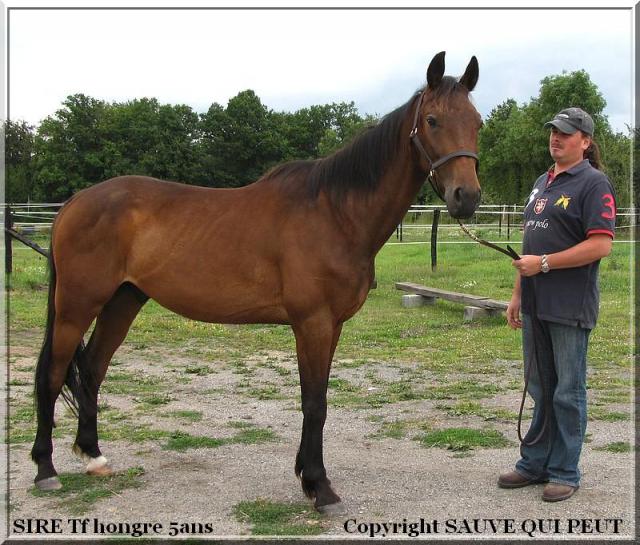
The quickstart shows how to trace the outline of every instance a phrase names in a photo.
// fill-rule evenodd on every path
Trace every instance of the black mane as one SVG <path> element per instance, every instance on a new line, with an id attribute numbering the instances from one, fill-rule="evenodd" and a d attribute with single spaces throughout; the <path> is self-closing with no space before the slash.
<path id="1" fill-rule="evenodd" d="M 265 175 L 264 179 L 282 178 L 286 179 L 304 177 L 306 190 L 311 198 L 316 198 L 322 190 L 326 191 L 335 203 L 342 202 L 349 191 L 373 192 L 393 160 L 401 143 L 409 141 L 409 135 L 400 133 L 407 115 L 413 116 L 416 101 L 425 88 L 421 88 L 406 103 L 385 116 L 376 124 L 366 128 L 348 144 L 325 158 L 305 161 L 293 161 L 276 167 Z M 434 100 L 441 100 L 460 90 L 467 91 L 454 77 L 446 76 L 434 91 Z"/>

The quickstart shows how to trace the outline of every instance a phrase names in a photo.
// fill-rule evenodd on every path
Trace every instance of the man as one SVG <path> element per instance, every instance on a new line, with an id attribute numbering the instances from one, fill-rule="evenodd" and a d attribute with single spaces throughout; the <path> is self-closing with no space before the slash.
<path id="1" fill-rule="evenodd" d="M 579 108 L 567 108 L 558 113 L 545 127 L 550 127 L 549 150 L 555 163 L 551 169 L 537 179 L 524 210 L 523 256 L 512 262 L 517 271 L 512 297 L 507 310 L 507 322 L 514 330 L 522 327 L 525 373 L 530 369 L 528 390 L 535 402 L 531 426 L 521 446 L 521 457 L 513 471 L 500 475 L 498 485 L 503 488 L 518 488 L 545 481 L 542 500 L 559 501 L 569 498 L 579 488 L 580 476 L 578 465 L 587 423 L 586 391 L 586 357 L 589 335 L 596 323 L 599 303 L 598 280 L 599 260 L 610 253 L 614 235 L 616 208 L 613 188 L 601 169 L 598 147 L 593 140 L 594 124 L 590 115 Z M 546 429 L 538 442 L 531 441 L 543 430 L 546 421 Z M 538 360 L 537 366 L 531 361 L 535 355 Z M 545 404 L 545 392 L 549 401 Z"/>

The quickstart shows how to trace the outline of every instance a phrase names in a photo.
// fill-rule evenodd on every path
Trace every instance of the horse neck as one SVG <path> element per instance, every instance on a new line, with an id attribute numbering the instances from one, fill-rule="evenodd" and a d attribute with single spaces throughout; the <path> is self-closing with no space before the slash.
<path id="1" fill-rule="evenodd" d="M 407 141 L 401 145 L 394 159 L 380 179 L 376 190 L 369 194 L 351 193 L 347 201 L 348 215 L 350 219 L 349 229 L 353 236 L 352 244 L 366 254 L 374 257 L 401 222 L 424 182 L 425 174 L 417 162 L 408 137 Z"/>

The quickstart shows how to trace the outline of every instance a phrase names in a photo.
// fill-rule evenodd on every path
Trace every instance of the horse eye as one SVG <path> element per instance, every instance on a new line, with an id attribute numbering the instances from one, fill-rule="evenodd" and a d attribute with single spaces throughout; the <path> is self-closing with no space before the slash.
<path id="1" fill-rule="evenodd" d="M 426 118 L 427 124 L 428 122 L 429 126 L 434 127 L 437 125 L 436 118 L 431 115 L 427 115 Z"/>

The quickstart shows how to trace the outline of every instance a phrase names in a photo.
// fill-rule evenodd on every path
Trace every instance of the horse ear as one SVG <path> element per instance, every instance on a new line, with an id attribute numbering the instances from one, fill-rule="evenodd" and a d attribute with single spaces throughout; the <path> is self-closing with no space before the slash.
<path id="1" fill-rule="evenodd" d="M 444 74 L 445 66 L 444 57 L 445 59 L 445 51 L 442 51 L 434 56 L 428 68 L 427 73 L 427 79 L 428 87 L 432 88 L 436 88 L 440 83 Z"/>
<path id="2" fill-rule="evenodd" d="M 477 58 L 473 55 L 467 67 L 465 72 L 459 81 L 470 93 L 474 88 L 478 80 L 479 74 L 479 67 Z"/>

